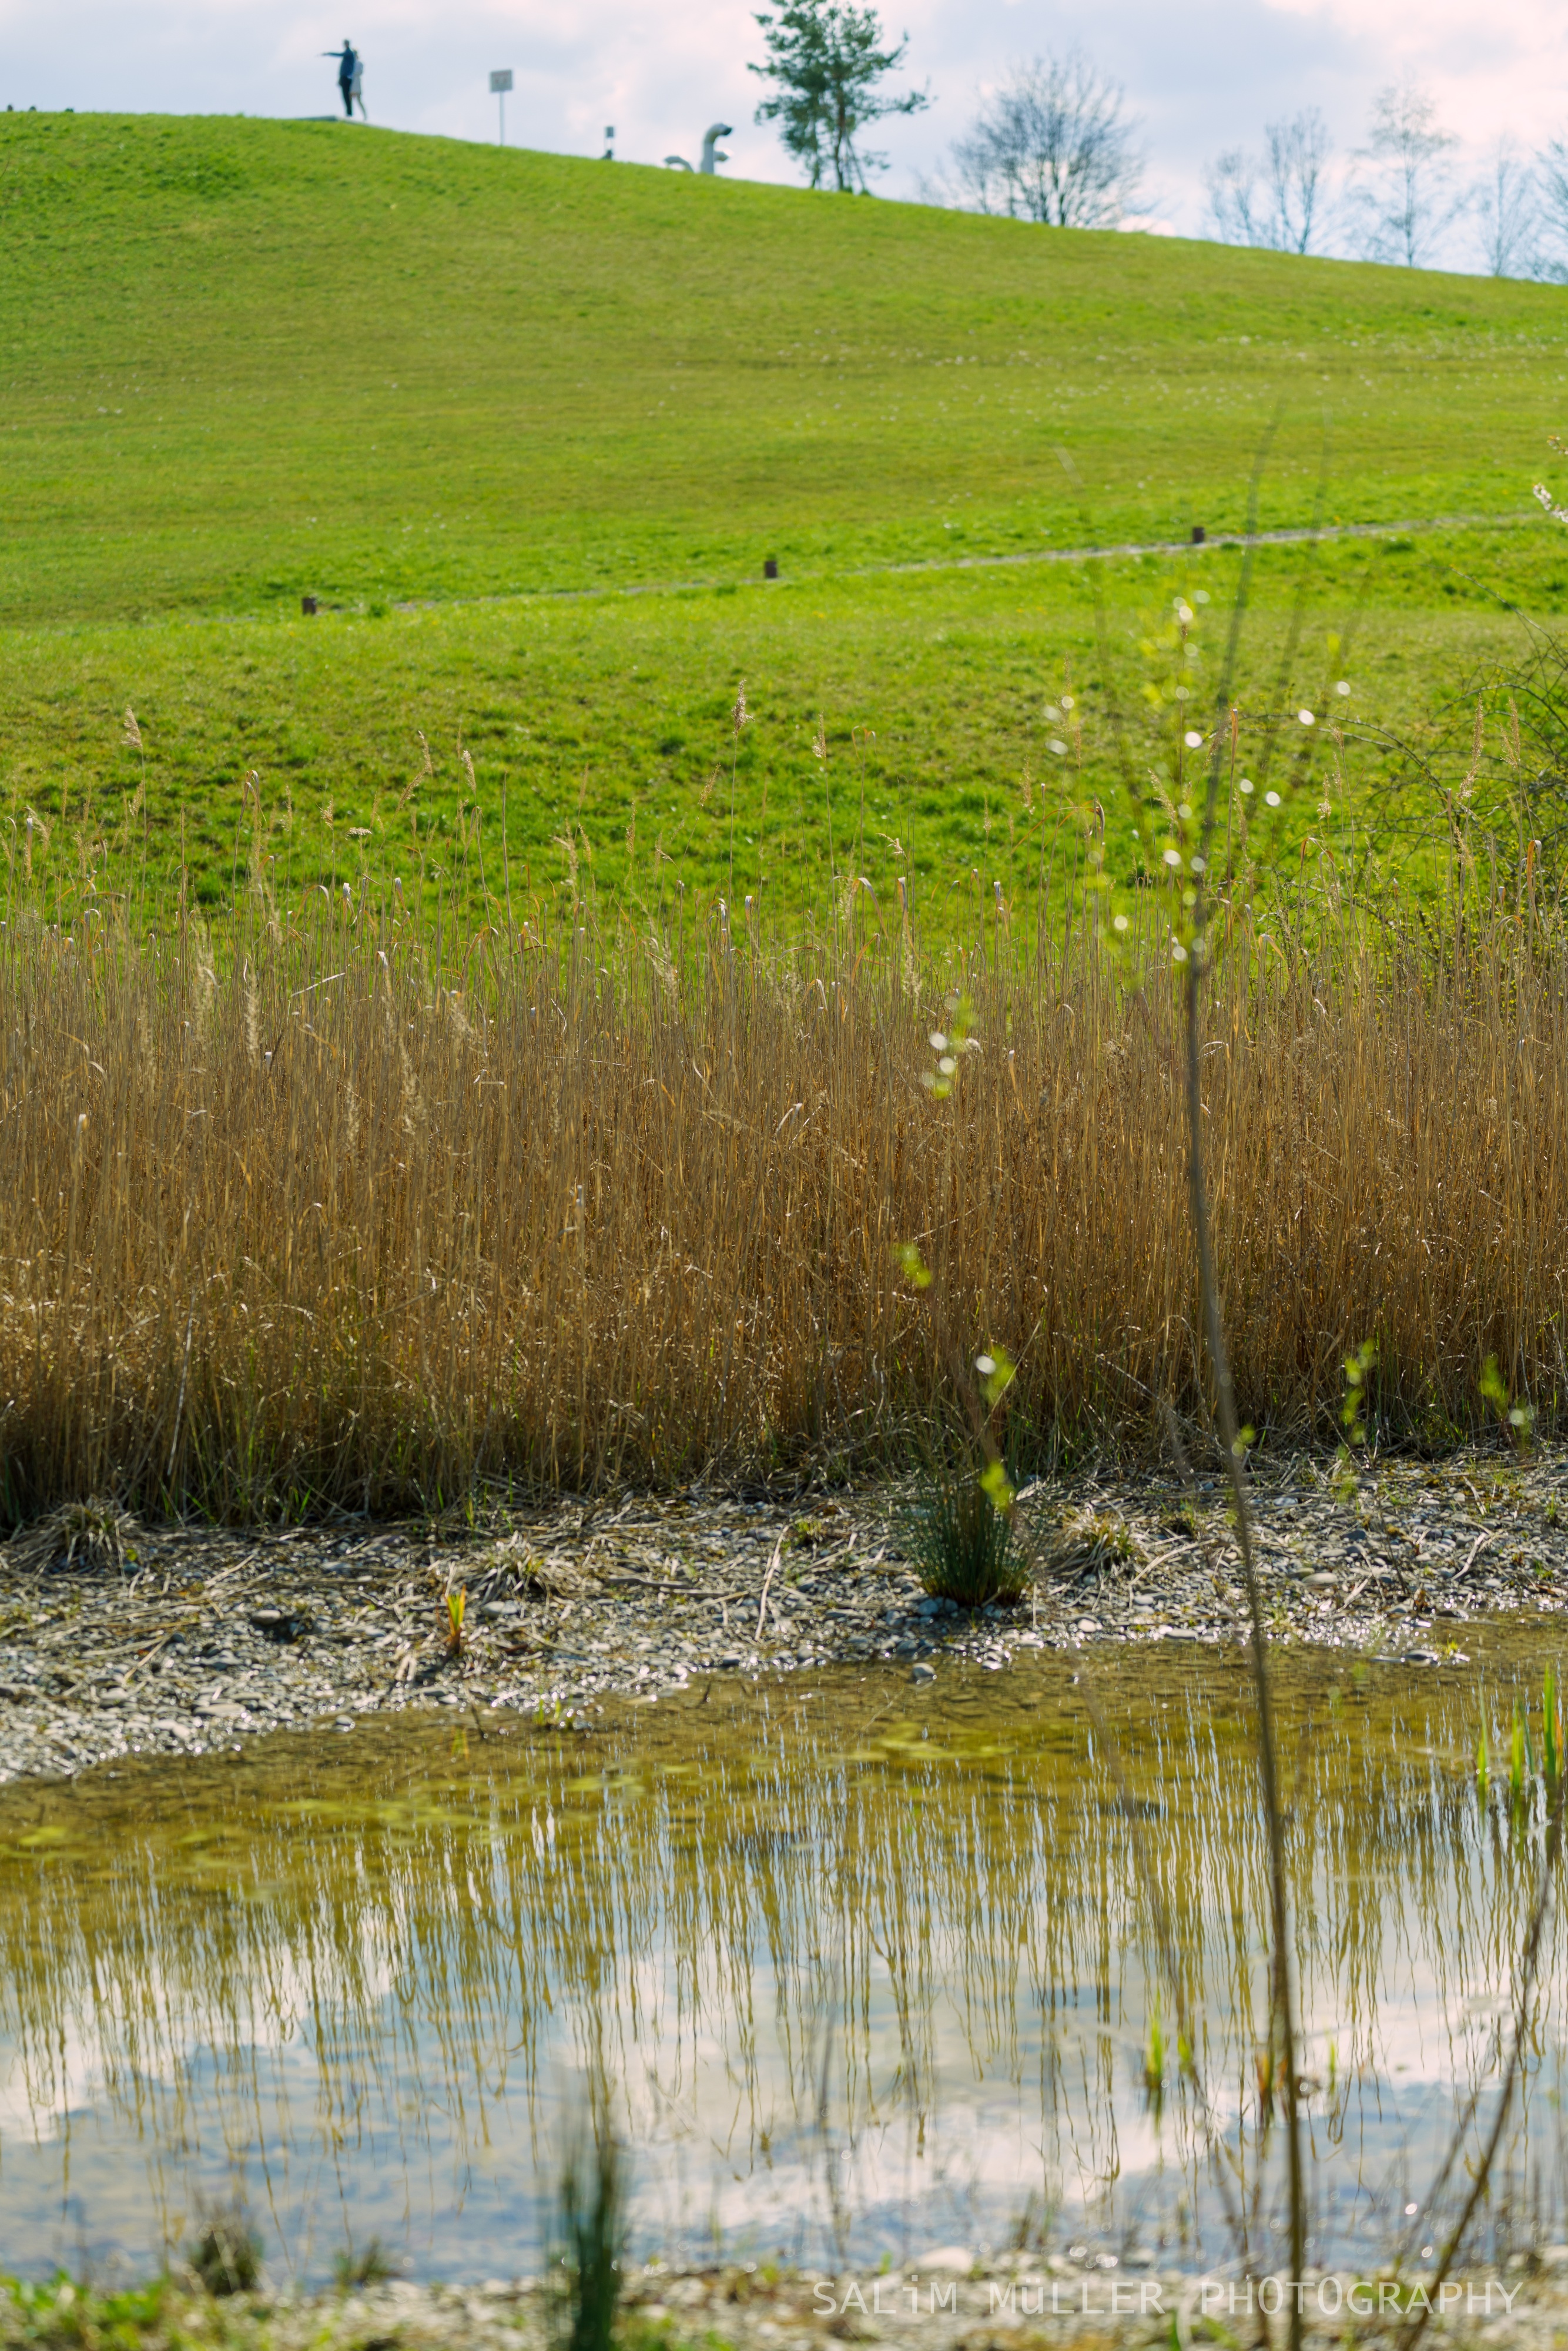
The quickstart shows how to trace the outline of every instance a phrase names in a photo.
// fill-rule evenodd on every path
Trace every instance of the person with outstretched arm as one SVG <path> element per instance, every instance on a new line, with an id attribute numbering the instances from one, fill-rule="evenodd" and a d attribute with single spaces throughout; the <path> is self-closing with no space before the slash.
<path id="1" fill-rule="evenodd" d="M 361 61 L 350 41 L 346 36 L 340 51 L 322 53 L 329 57 L 335 58 L 339 65 L 339 85 L 346 118 L 352 119 L 357 78 L 361 71 Z"/>

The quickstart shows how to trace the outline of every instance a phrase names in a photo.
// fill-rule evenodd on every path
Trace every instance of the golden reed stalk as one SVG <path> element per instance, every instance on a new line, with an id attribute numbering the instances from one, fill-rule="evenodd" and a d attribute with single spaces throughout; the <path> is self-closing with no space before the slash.
<path id="1" fill-rule="evenodd" d="M 1187 1191 L 1181 984 L 1152 893 L 1143 936 L 1116 946 L 1082 921 L 1017 952 L 1004 932 L 923 966 L 907 941 L 772 951 L 715 923 L 675 963 L 664 941 L 576 934 L 559 956 L 494 926 L 437 949 L 432 927 L 327 902 L 309 923 L 234 916 L 217 964 L 193 923 L 156 939 L 89 920 L 71 933 L 15 909 L 0 938 L 0 1511 L 12 1518 L 89 1492 L 226 1515 L 449 1501 L 482 1477 L 544 1487 L 761 1469 L 829 1453 L 863 1462 L 904 1457 L 912 1421 L 940 1409 L 945 1371 L 895 1251 L 910 1242 L 940 1271 L 948 1324 L 1017 1358 L 1012 1420 L 1073 1442 L 1153 1446 L 1164 1398 L 1201 1430 L 1210 1420 Z M 1402 925 L 1306 898 L 1263 939 L 1238 926 L 1206 998 L 1201 1093 L 1217 1256 L 1239 1414 L 1261 1435 L 1336 1437 L 1343 1353 L 1375 1340 L 1382 1413 L 1435 1440 L 1479 1424 L 1484 1359 L 1550 1424 L 1568 1393 L 1568 946 L 1554 916 L 1471 897 Z M 977 1041 L 946 1101 L 921 1086 L 946 995 L 963 990 Z"/>

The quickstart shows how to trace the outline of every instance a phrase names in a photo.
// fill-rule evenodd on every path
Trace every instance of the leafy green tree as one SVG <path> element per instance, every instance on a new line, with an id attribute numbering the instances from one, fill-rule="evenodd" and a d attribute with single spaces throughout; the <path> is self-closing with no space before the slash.
<path id="1" fill-rule="evenodd" d="M 929 103 L 927 92 L 915 89 L 894 97 L 876 87 L 901 65 L 908 47 L 907 37 L 890 48 L 874 8 L 839 5 L 839 0 L 789 0 L 789 4 L 755 19 L 764 32 L 768 60 L 748 69 L 775 84 L 775 91 L 757 110 L 757 122 L 778 121 L 785 147 L 805 168 L 813 189 L 830 183 L 839 193 L 867 192 L 866 172 L 886 168 L 886 158 L 857 145 L 857 135 L 870 123 L 894 114 L 914 114 Z"/>

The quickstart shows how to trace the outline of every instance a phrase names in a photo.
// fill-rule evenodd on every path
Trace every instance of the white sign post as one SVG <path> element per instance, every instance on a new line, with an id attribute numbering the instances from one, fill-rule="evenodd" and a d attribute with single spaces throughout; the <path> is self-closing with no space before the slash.
<path id="1" fill-rule="evenodd" d="M 513 89 L 513 71 L 509 69 L 491 70 L 489 77 L 490 92 L 497 96 L 499 111 L 499 144 L 505 145 L 505 95 Z"/>

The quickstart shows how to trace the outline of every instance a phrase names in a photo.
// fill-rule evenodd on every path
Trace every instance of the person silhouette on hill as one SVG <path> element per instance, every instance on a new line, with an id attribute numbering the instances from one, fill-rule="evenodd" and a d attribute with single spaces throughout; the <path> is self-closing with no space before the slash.
<path id="1" fill-rule="evenodd" d="M 361 88 L 362 77 L 362 61 L 346 36 L 340 51 L 322 53 L 329 57 L 335 58 L 339 65 L 338 79 L 346 118 L 352 119 L 355 96 L 361 96 L 361 113 L 363 107 Z"/>

